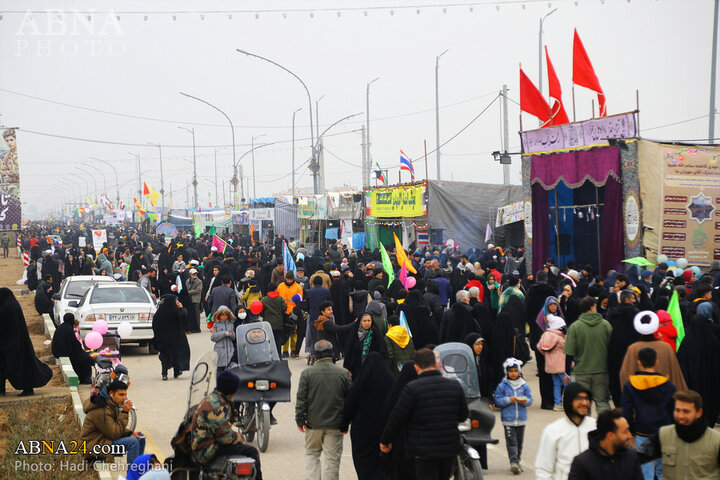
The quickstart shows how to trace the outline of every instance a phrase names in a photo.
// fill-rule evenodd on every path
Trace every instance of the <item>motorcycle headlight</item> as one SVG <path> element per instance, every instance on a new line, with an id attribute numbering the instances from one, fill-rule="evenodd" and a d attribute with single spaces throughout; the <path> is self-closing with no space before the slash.
<path id="1" fill-rule="evenodd" d="M 256 390 L 260 391 L 264 391 L 268 390 L 270 386 L 268 380 L 257 380 L 255 383 Z"/>

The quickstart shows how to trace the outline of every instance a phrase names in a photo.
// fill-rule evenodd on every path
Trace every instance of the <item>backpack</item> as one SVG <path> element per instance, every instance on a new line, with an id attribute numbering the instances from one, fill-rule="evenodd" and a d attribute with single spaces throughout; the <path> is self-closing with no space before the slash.
<path id="1" fill-rule="evenodd" d="M 196 419 L 198 405 L 192 406 L 187 412 L 176 433 L 172 438 L 170 443 L 176 456 L 184 455 L 182 456 L 192 457 L 192 452 L 191 443 L 192 437 L 191 433 L 192 427 Z"/>

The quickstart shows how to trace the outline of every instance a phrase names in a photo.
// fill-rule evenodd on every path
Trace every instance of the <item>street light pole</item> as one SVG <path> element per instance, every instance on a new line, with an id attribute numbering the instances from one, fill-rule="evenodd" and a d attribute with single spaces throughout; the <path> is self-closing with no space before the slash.
<path id="1" fill-rule="evenodd" d="M 256 181 L 255 162 L 254 153 L 255 149 L 254 144 L 255 139 L 267 135 L 265 134 L 259 134 L 261 135 L 251 137 L 251 157 L 252 163 L 253 185 L 253 198 L 256 198 Z"/>
<path id="2" fill-rule="evenodd" d="M 98 161 L 107 165 L 112 169 L 115 175 L 116 183 L 116 199 L 118 205 L 120 201 L 119 188 L 119 184 L 117 171 L 115 167 L 113 165 L 106 161 L 95 157 L 89 157 L 90 159 Z"/>
<path id="3" fill-rule="evenodd" d="M 235 148 L 235 137 L 234 126 L 228 115 L 216 106 L 208 102 L 207 101 L 183 92 L 178 92 L 182 95 L 201 102 L 211 107 L 216 110 L 224 116 L 230 124 L 232 136 L 233 164 L 234 203 L 234 207 L 238 209 L 238 196 L 237 185 L 238 181 L 237 170 L 237 164 Z M 244 193 L 242 187 L 242 182 L 240 182 L 241 190 L 240 194 L 244 198 Z"/>
<path id="4" fill-rule="evenodd" d="M 196 159 L 196 153 L 195 134 L 194 127 L 190 129 L 184 127 L 178 126 L 178 128 L 187 131 L 192 134 L 193 142 L 193 178 L 194 200 L 194 204 L 195 204 L 194 208 L 198 209 L 198 195 L 197 188 L 198 184 L 197 180 Z"/>
<path id="5" fill-rule="evenodd" d="M 370 176 L 371 166 L 370 161 L 371 163 L 370 144 L 371 146 L 370 133 L 370 110 L 369 103 L 370 87 L 373 83 L 379 79 L 379 76 L 366 84 L 366 135 L 365 166 L 366 170 L 363 173 L 363 186 L 368 185 Z"/>
<path id="6" fill-rule="evenodd" d="M 137 198 L 141 200 L 142 198 L 142 191 L 141 172 L 140 155 L 129 152 L 130 155 L 135 157 L 136 158 L 137 166 L 137 172 L 138 176 L 137 178 L 138 184 L 138 188 L 137 193 L 138 191 L 138 196 Z"/>
<path id="7" fill-rule="evenodd" d="M 241 49 L 237 49 L 238 52 L 243 54 L 263 60 L 274 65 L 290 74 L 300 82 L 306 92 L 309 104 L 310 131 L 311 133 L 310 137 L 311 141 L 311 165 L 315 166 L 316 159 L 315 144 L 313 123 L 312 100 L 309 90 L 303 80 L 296 74 L 280 64 L 269 59 L 261 56 Z M 318 190 L 317 173 L 314 173 L 314 194 L 319 194 Z"/>
<path id="8" fill-rule="evenodd" d="M 155 144 L 151 142 L 145 142 L 150 145 L 157 146 L 159 150 L 160 170 L 161 190 L 160 188 L 161 200 L 161 208 L 162 206 L 161 218 L 162 220 L 165 210 L 164 186 L 163 164 L 162 157 L 162 148 L 160 143 Z"/>
<path id="9" fill-rule="evenodd" d="M 325 95 L 323 93 L 315 102 L 315 116 L 316 122 L 315 126 L 316 130 L 316 139 L 319 135 L 319 102 L 323 99 Z"/>
<path id="10" fill-rule="evenodd" d="M 542 73 L 543 69 L 542 57 L 543 43 L 543 23 L 545 19 L 557 11 L 557 8 L 553 9 L 540 19 L 539 26 L 539 68 L 538 89 L 542 95 L 543 82 L 542 81 L 543 77 Z"/>
<path id="11" fill-rule="evenodd" d="M 96 170 L 101 173 L 103 180 L 104 188 L 104 192 L 106 196 L 107 194 L 107 187 L 106 178 L 103 171 L 95 166 L 88 162 L 82 162 L 82 165 L 84 165 L 92 168 Z"/>
<path id="12" fill-rule="evenodd" d="M 440 180 L 441 178 L 441 169 L 440 146 L 440 137 L 439 114 L 439 59 L 449 50 L 447 49 L 436 57 L 435 75 L 436 105 L 436 157 L 437 179 Z"/>
<path id="13" fill-rule="evenodd" d="M 295 178 L 295 119 L 296 113 L 302 110 L 302 108 L 298 108 L 297 110 L 293 112 L 292 119 L 292 145 L 291 150 L 292 148 L 292 193 L 293 203 L 294 205 L 295 193 L 295 185 L 296 187 Z M 316 115 L 318 110 L 316 105 Z"/>

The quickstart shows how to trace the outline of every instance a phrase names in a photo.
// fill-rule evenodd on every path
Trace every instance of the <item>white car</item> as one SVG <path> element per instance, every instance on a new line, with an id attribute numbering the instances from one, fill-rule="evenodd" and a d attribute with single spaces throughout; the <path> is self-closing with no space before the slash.
<path id="1" fill-rule="evenodd" d="M 110 282 L 115 283 L 114 277 L 95 275 L 79 275 L 66 278 L 61 285 L 59 292 L 53 295 L 54 302 L 53 309 L 54 321 L 57 327 L 63 322 L 63 316 L 67 313 L 73 313 L 77 310 L 77 306 L 84 295 L 91 286 L 98 282 Z"/>
<path id="2" fill-rule="evenodd" d="M 79 321 L 80 330 L 83 337 L 92 330 L 95 320 L 105 320 L 108 324 L 110 333 L 116 333 L 118 326 L 124 322 L 129 322 L 133 326 L 132 334 L 127 338 L 120 339 L 122 343 L 138 343 L 142 346 L 147 345 L 153 337 L 152 322 L 153 316 L 157 309 L 157 304 L 147 290 L 132 282 L 122 282 L 112 283 L 102 282 L 94 285 L 88 290 L 79 303 L 75 314 Z M 151 343 L 148 352 L 154 353 Z"/>

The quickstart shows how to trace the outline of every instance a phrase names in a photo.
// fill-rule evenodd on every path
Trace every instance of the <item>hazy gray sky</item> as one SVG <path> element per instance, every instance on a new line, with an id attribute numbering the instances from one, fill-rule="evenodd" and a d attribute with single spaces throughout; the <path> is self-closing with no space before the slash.
<path id="1" fill-rule="evenodd" d="M 160 189 L 158 150 L 145 142 L 162 142 L 166 191 L 173 190 L 173 206 L 186 207 L 186 183 L 191 176 L 192 136 L 176 127 L 195 125 L 200 199 L 205 208 L 210 193 L 215 204 L 213 147 L 231 144 L 230 130 L 224 118 L 212 108 L 179 95 L 181 90 L 222 107 L 236 126 L 237 156 L 248 150 L 252 135 L 267 134 L 258 141 L 281 141 L 256 153 L 257 196 L 271 195 L 291 188 L 291 112 L 302 107 L 296 118 L 296 166 L 309 157 L 308 100 L 300 84 L 287 73 L 267 63 L 235 52 L 236 47 L 263 55 L 291 69 L 305 81 L 314 100 L 324 95 L 319 105 L 320 131 L 343 116 L 365 111 L 365 86 L 377 76 L 370 97 L 372 156 L 396 182 L 400 148 L 415 160 L 423 155 L 423 139 L 431 152 L 435 147 L 435 57 L 448 48 L 440 63 L 441 142 L 458 132 L 492 101 L 505 82 L 511 99 L 518 101 L 518 64 L 538 84 L 538 21 L 554 7 L 558 10 L 545 20 L 544 39 L 563 86 L 565 107 L 571 118 L 572 30 L 577 27 L 607 97 L 609 115 L 635 109 L 635 90 L 640 90 L 641 134 L 652 139 L 704 139 L 707 135 L 713 0 L 611 0 L 480 2 L 452 6 L 449 2 L 355 1 L 31 1 L 0 1 L 0 124 L 17 127 L 23 201 L 44 210 L 56 203 L 56 192 L 72 192 L 58 178 L 94 191 L 93 176 L 103 190 L 101 173 L 80 164 L 92 156 L 105 159 L 117 167 L 122 199 L 127 202 L 137 187 L 136 162 L 129 152 L 141 155 L 143 178 L 154 189 Z M 501 183 L 503 171 L 488 153 L 501 147 L 500 101 L 442 150 L 443 179 Z M 360 185 L 362 115 L 338 126 L 329 133 L 347 133 L 326 138 L 326 186 Z M 510 101 L 510 151 L 519 151 L 519 106 Z M 576 87 L 577 119 L 590 117 L 593 93 Z M 231 148 L 218 151 L 219 182 L 231 178 Z M 6 90 L 76 106 L 165 121 L 146 120 L 79 109 L 17 95 Z M 96 10 L 89 27 L 74 26 L 72 11 Z M 310 173 L 305 167 L 296 174 L 298 188 L 312 186 Z M 96 162 L 106 172 L 109 194 L 116 196 L 113 171 Z M 63 18 L 38 12 L 29 19 L 26 10 L 59 9 Z M 30 131 L 120 144 L 95 143 L 40 135 Z M 512 183 L 521 183 L 517 156 L 511 168 Z M 428 157 L 430 178 L 436 178 L 435 155 Z M 525 129 L 538 125 L 533 116 L 522 115 Z M 245 175 L 252 175 L 248 156 L 241 162 Z M 415 163 L 417 177 L 424 177 L 424 162 Z M 653 128 L 696 117 L 704 118 L 661 128 Z"/>

